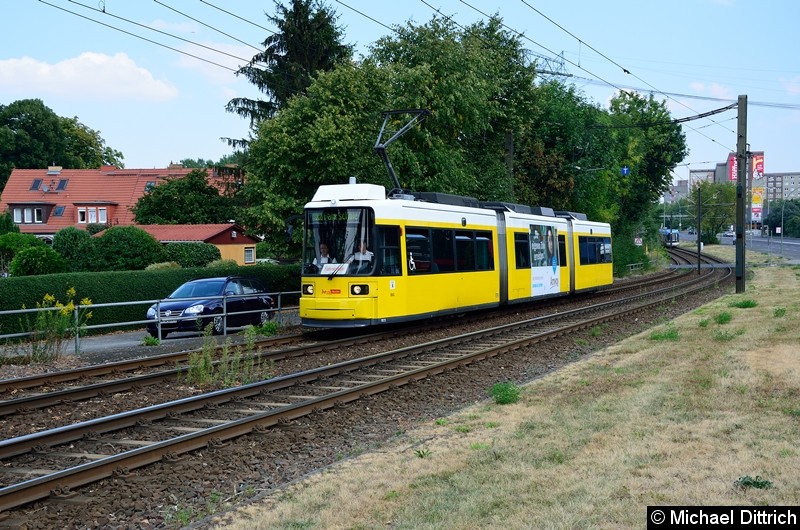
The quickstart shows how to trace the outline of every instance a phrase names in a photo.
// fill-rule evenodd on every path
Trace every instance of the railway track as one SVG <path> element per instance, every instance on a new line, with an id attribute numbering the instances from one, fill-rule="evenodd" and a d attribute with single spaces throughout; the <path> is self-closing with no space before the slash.
<path id="1" fill-rule="evenodd" d="M 7 398 L 0 401 L 0 417 L 29 413 L 33 410 L 64 405 L 73 407 L 75 402 L 132 391 L 138 391 L 168 381 L 174 381 L 187 371 L 186 364 L 191 355 L 200 350 L 186 351 L 102 364 L 8 380 L 0 380 L 0 397 Z M 327 352 L 340 352 L 357 345 L 383 341 L 396 336 L 407 334 L 407 326 L 371 333 L 362 333 L 340 339 L 323 339 L 324 332 L 301 333 L 260 340 L 253 344 L 254 362 L 259 363 L 269 363 L 316 354 L 323 355 Z M 624 292 L 635 291 L 657 285 L 668 279 L 676 280 L 687 271 L 677 272 L 673 270 L 657 274 L 628 283 L 607 288 L 600 292 L 602 296 L 619 295 Z M 450 325 L 451 318 L 415 327 L 416 334 Z M 564 299 L 553 299 L 544 304 L 538 303 L 539 309 L 551 310 L 564 303 Z M 483 319 L 486 315 L 467 315 L 462 321 Z M 218 358 L 224 346 L 216 346 L 213 353 Z"/>
<path id="2" fill-rule="evenodd" d="M 721 279 L 709 270 L 709 274 L 687 278 L 682 290 L 672 286 L 656 291 L 635 294 L 624 299 L 607 302 L 437 341 L 347 361 L 240 387 L 223 390 L 7 440 L 0 442 L 0 459 L 3 464 L 0 512 L 50 495 L 67 496 L 77 487 L 113 475 L 124 476 L 133 469 L 161 460 L 173 460 L 183 453 L 207 447 L 217 447 L 238 436 L 267 430 L 311 413 L 343 405 L 370 395 L 395 388 L 545 340 L 639 312 L 648 306 L 662 304 L 693 289 L 703 289 Z"/>

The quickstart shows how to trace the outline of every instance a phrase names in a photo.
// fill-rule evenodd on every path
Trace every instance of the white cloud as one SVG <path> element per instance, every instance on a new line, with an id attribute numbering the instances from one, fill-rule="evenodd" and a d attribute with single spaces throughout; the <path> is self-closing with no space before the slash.
<path id="1" fill-rule="evenodd" d="M 76 100 L 101 99 L 105 100 L 142 101 L 165 101 L 175 99 L 178 95 L 178 89 L 169 82 L 155 79 L 149 71 L 138 66 L 125 53 L 118 53 L 112 56 L 90 52 L 84 52 L 78 56 L 54 64 L 50 64 L 28 57 L 0 60 L 0 92 L 23 97 L 54 96 Z"/>
<path id="2" fill-rule="evenodd" d="M 796 76 L 789 79 L 781 79 L 780 81 L 788 93 L 792 95 L 800 95 L 800 76 Z"/>
<path id="3" fill-rule="evenodd" d="M 691 89 L 700 94 L 708 96 L 726 99 L 736 99 L 736 97 L 729 88 L 717 83 L 707 83 L 696 81 L 689 84 Z"/>

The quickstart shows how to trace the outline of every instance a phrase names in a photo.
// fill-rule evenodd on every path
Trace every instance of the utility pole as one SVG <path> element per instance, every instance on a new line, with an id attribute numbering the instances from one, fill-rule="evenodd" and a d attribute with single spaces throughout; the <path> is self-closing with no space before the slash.
<path id="1" fill-rule="evenodd" d="M 745 218 L 746 187 L 747 179 L 746 173 L 747 147 L 747 95 L 739 95 L 737 107 L 738 112 L 737 135 L 737 156 L 736 215 L 736 293 L 745 293 L 745 242 L 744 238 Z"/>

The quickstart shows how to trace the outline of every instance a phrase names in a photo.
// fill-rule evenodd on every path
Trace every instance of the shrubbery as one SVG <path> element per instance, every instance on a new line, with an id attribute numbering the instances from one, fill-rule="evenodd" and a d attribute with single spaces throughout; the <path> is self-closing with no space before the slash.
<path id="1" fill-rule="evenodd" d="M 39 275 L 66 272 L 68 269 L 68 264 L 61 255 L 48 246 L 34 246 L 22 250 L 16 254 L 10 265 L 9 270 L 12 276 L 20 276 Z"/>
<path id="2" fill-rule="evenodd" d="M 221 258 L 220 249 L 210 243 L 171 243 L 164 246 L 166 261 L 172 261 L 176 262 L 185 268 L 194 267 L 202 267 L 207 265 L 212 262 Z"/>

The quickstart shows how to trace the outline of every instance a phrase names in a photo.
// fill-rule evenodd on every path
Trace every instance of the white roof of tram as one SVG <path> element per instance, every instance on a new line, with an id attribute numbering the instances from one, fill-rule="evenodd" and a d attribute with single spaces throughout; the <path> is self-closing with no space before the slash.
<path id="1" fill-rule="evenodd" d="M 341 184 L 339 185 L 323 185 L 318 188 L 311 202 L 349 200 L 347 201 L 368 200 L 386 200 L 386 192 L 383 186 L 371 184 Z"/>

